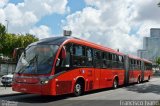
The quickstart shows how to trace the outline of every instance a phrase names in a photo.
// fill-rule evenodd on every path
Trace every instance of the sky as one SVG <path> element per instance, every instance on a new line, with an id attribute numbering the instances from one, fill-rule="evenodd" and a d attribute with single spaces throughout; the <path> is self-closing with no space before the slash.
<path id="1" fill-rule="evenodd" d="M 80 38 L 89 41 L 108 47 L 115 49 L 119 49 L 122 52 L 131 54 L 135 55 L 138 49 L 142 49 L 143 45 L 143 37 L 150 37 L 150 28 L 160 28 L 160 9 L 157 5 L 160 0 L 0 0 L 0 23 L 6 26 L 8 25 L 8 32 L 11 33 L 21 34 L 28 33 L 32 34 L 41 39 L 49 37 L 62 36 L 63 30 L 72 30 L 72 36 Z"/>

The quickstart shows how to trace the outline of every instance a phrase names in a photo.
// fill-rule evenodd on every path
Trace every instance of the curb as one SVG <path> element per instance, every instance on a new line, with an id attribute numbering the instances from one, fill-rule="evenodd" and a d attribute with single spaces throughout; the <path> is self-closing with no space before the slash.
<path id="1" fill-rule="evenodd" d="M 12 93 L 8 94 L 4 94 L 0 95 L 0 97 L 3 97 L 12 96 L 25 95 L 25 93 Z"/>

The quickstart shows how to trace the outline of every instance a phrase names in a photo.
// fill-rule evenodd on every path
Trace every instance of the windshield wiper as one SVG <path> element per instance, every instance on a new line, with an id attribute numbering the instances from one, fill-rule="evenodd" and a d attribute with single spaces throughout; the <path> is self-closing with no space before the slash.
<path id="1" fill-rule="evenodd" d="M 35 55 L 34 60 L 35 62 L 34 63 L 36 64 L 36 68 L 34 72 L 37 73 L 38 69 L 38 55 Z"/>
<path id="2" fill-rule="evenodd" d="M 23 73 L 28 69 L 26 69 L 27 67 L 30 68 L 32 64 L 34 68 L 34 63 L 37 65 L 35 66 L 36 68 L 34 72 L 37 73 L 38 67 L 38 55 L 35 55 L 28 63 L 29 65 L 25 67 L 22 67 L 18 72 L 18 74 L 22 74 Z M 30 70 L 33 71 L 33 69 Z"/>

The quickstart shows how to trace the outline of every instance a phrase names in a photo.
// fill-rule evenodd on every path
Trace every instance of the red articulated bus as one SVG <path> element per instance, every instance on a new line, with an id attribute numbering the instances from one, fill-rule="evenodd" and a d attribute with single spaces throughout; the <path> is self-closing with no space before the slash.
<path id="1" fill-rule="evenodd" d="M 143 69 L 144 71 L 142 75 L 143 76 L 142 79 L 144 81 L 149 81 L 151 77 L 153 74 L 151 70 L 152 70 L 152 62 L 149 61 L 145 59 L 142 60 L 144 65 L 142 66 L 144 66 Z"/>
<path id="2" fill-rule="evenodd" d="M 133 83 L 139 83 L 143 81 L 149 81 L 151 76 L 152 76 L 152 62 L 148 61 L 149 60 L 142 59 L 138 57 L 130 55 L 126 56 L 125 57 L 125 66 L 126 78 L 125 76 L 126 80 L 126 84 Z"/>
<path id="3" fill-rule="evenodd" d="M 68 37 L 64 36 L 65 37 L 59 37 L 47 38 L 31 44 L 25 49 L 20 58 L 17 65 L 12 86 L 13 91 L 17 91 L 19 92 L 39 94 L 44 95 L 59 95 L 63 94 L 74 93 L 74 95 L 78 96 L 85 92 L 98 89 L 111 87 L 116 88 L 121 85 L 126 85 L 135 82 L 139 83 L 145 80 L 149 80 L 152 75 L 151 66 L 153 65 L 150 61 L 118 52 L 112 49 L 101 46 L 87 41 L 72 37 Z"/>

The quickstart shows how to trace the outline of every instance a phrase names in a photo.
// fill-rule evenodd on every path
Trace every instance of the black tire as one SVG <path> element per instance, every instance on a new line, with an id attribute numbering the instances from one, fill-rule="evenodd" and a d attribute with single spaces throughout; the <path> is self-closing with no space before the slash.
<path id="1" fill-rule="evenodd" d="M 80 82 L 76 82 L 75 86 L 74 87 L 74 96 L 79 96 L 83 94 L 84 90 L 83 84 Z"/>
<path id="2" fill-rule="evenodd" d="M 140 82 L 140 77 L 138 77 L 137 82 L 137 84 L 140 84 L 141 80 Z"/>
<path id="3" fill-rule="evenodd" d="M 113 89 L 119 88 L 118 87 L 118 80 L 116 79 L 114 79 L 113 84 Z"/>
<path id="4" fill-rule="evenodd" d="M 148 83 L 150 79 L 150 76 L 148 76 L 148 81 L 147 79 Z"/>

